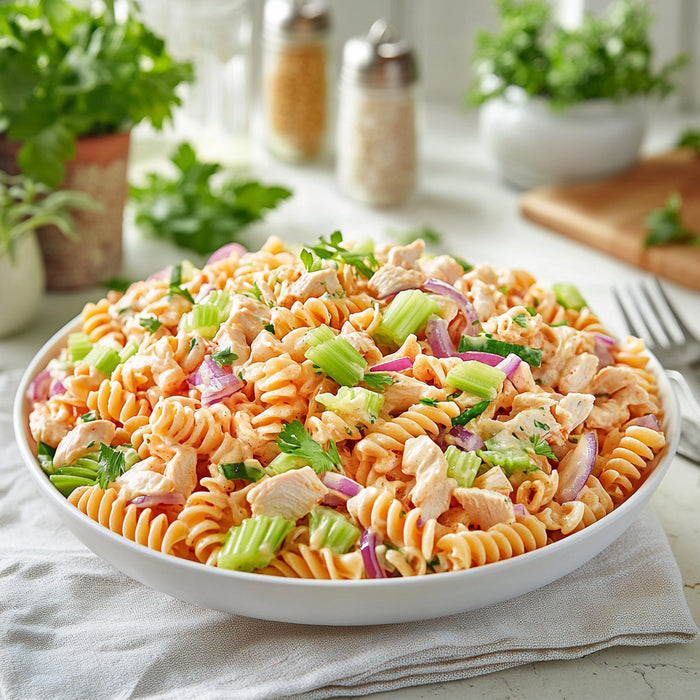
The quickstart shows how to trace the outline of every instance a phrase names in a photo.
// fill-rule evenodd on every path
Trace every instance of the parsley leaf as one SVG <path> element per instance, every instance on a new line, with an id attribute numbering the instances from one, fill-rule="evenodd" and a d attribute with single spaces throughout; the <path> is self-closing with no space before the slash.
<path id="1" fill-rule="evenodd" d="M 543 438 L 537 435 L 530 436 L 530 441 L 533 447 L 535 454 L 544 456 L 555 461 L 558 461 L 557 457 L 555 456 L 549 443 Z"/>
<path id="2" fill-rule="evenodd" d="M 99 416 L 96 411 L 92 410 L 81 415 L 80 418 L 82 422 L 92 422 L 98 420 Z"/>
<path id="3" fill-rule="evenodd" d="M 471 407 L 468 408 L 463 411 L 457 416 L 452 419 L 452 427 L 467 425 L 466 424 L 483 413 L 491 401 L 487 399 L 480 402 Z"/>
<path id="4" fill-rule="evenodd" d="M 215 362 L 221 367 L 225 365 L 231 365 L 234 361 L 238 359 L 238 355 L 232 352 L 230 348 L 222 349 L 211 354 L 211 359 Z"/>
<path id="5" fill-rule="evenodd" d="M 644 247 L 648 248 L 655 245 L 662 245 L 676 243 L 685 244 L 700 245 L 700 234 L 692 233 L 681 221 L 682 198 L 678 192 L 673 192 L 669 197 L 665 205 L 652 211 L 646 218 L 647 235 L 644 241 Z"/>
<path id="6" fill-rule="evenodd" d="M 154 333 L 161 327 L 162 323 L 158 318 L 154 317 L 145 317 L 139 320 L 139 325 L 141 326 L 152 334 Z"/>
<path id="7" fill-rule="evenodd" d="M 438 402 L 437 399 L 425 398 L 421 398 L 419 403 L 426 405 L 434 407 L 437 406 Z"/>
<path id="8" fill-rule="evenodd" d="M 98 483 L 102 489 L 106 489 L 109 484 L 114 481 L 126 471 L 126 457 L 123 451 L 113 448 L 103 443 L 100 443 L 98 457 Z"/>
<path id="9" fill-rule="evenodd" d="M 292 194 L 291 190 L 278 186 L 270 186 L 254 181 L 238 181 L 231 176 L 225 177 L 221 163 L 199 161 L 192 146 L 186 142 L 179 145 L 171 159 L 177 170 L 175 176 L 169 177 L 151 172 L 144 187 L 130 187 L 130 196 L 135 205 L 135 222 L 148 234 L 203 255 L 209 254 L 226 244 L 238 239 L 247 226 L 262 219 L 267 211 L 275 208 Z"/>
<path id="10" fill-rule="evenodd" d="M 290 423 L 285 424 L 280 432 L 276 442 L 282 452 L 304 459 L 314 470 L 318 474 L 341 467 L 341 461 L 336 444 L 332 439 L 329 443 L 327 450 L 312 438 L 298 419 Z"/>
<path id="11" fill-rule="evenodd" d="M 323 266 L 322 260 L 310 250 L 304 247 L 300 253 L 300 259 L 304 265 L 307 272 L 313 272 L 321 270 Z"/>
<path id="12" fill-rule="evenodd" d="M 380 266 L 373 253 L 365 251 L 354 251 L 346 249 L 340 245 L 343 241 L 342 235 L 340 231 L 336 231 L 331 234 L 329 241 L 322 237 L 317 245 L 313 246 L 307 246 L 306 249 L 312 252 L 322 259 L 337 261 L 355 267 L 365 278 L 370 279 L 375 271 L 379 269 Z"/>
<path id="13" fill-rule="evenodd" d="M 527 328 L 527 319 L 525 313 L 521 313 L 512 317 L 512 320 L 519 326 L 523 328 Z"/>
<path id="14" fill-rule="evenodd" d="M 369 388 L 373 390 L 382 392 L 386 387 L 395 384 L 395 379 L 387 372 L 366 372 L 363 377 L 362 382 Z"/>
<path id="15" fill-rule="evenodd" d="M 700 129 L 688 129 L 682 133 L 676 145 L 679 148 L 689 148 L 695 151 L 696 154 L 700 155 Z"/>

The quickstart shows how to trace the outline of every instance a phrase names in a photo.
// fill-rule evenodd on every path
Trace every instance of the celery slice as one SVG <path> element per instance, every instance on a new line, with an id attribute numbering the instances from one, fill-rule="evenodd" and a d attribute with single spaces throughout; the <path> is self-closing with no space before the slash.
<path id="1" fill-rule="evenodd" d="M 332 330 L 327 325 L 323 324 L 322 325 L 309 331 L 305 336 L 304 339 L 307 344 L 313 347 L 325 342 L 332 340 L 336 337 Z"/>
<path id="2" fill-rule="evenodd" d="M 539 470 L 538 466 L 531 461 L 525 444 L 506 431 L 502 431 L 485 441 L 485 449 L 476 451 L 483 461 L 492 466 L 500 466 L 508 477 L 519 471 L 529 472 Z"/>
<path id="3" fill-rule="evenodd" d="M 400 291 L 385 310 L 383 314 L 382 320 L 377 329 L 375 335 L 380 342 L 400 346 L 410 334 L 418 332 L 425 324 L 431 315 L 440 313 L 440 306 L 427 294 L 417 289 Z"/>
<path id="4" fill-rule="evenodd" d="M 341 386 L 337 394 L 321 393 L 316 396 L 316 400 L 332 411 L 352 418 L 366 425 L 373 425 L 376 421 L 384 402 L 384 397 L 380 394 L 362 387 L 355 387 Z"/>
<path id="5" fill-rule="evenodd" d="M 496 397 L 506 377 L 505 373 L 501 370 L 477 361 L 466 361 L 449 371 L 446 378 L 447 384 L 463 391 L 468 392 L 485 399 L 492 399 Z"/>
<path id="6" fill-rule="evenodd" d="M 308 465 L 308 462 L 303 458 L 282 452 L 274 458 L 267 466 L 266 470 L 274 475 L 283 473 L 293 469 L 298 469 Z"/>
<path id="7" fill-rule="evenodd" d="M 231 480 L 240 479 L 252 482 L 256 482 L 265 476 L 265 471 L 255 464 L 251 464 L 244 462 L 237 462 L 233 463 L 222 463 L 218 465 L 218 470 L 226 479 Z"/>
<path id="8" fill-rule="evenodd" d="M 130 341 L 119 353 L 119 358 L 121 363 L 125 362 L 128 359 L 134 355 L 138 352 L 138 345 L 135 341 Z"/>
<path id="9" fill-rule="evenodd" d="M 444 454 L 448 464 L 447 476 L 455 479 L 460 487 L 466 488 L 471 487 L 479 469 L 483 461 L 476 452 L 468 452 L 451 445 L 446 449 Z"/>
<path id="10" fill-rule="evenodd" d="M 268 565 L 287 534 L 294 527 L 294 523 L 281 517 L 260 516 L 246 519 L 239 525 L 231 527 L 226 536 L 223 546 L 218 555 L 217 565 L 221 568 L 250 572 Z"/>
<path id="11" fill-rule="evenodd" d="M 82 332 L 69 333 L 67 344 L 68 350 L 68 355 L 71 362 L 76 362 L 84 359 L 93 347 L 91 342 L 86 334 Z"/>
<path id="12" fill-rule="evenodd" d="M 567 309 L 579 310 L 588 305 L 576 286 L 570 283 L 556 283 L 552 285 L 552 290 L 555 294 L 557 302 Z"/>
<path id="13" fill-rule="evenodd" d="M 83 360 L 87 364 L 93 367 L 106 376 L 110 376 L 114 370 L 121 362 L 119 354 L 115 349 L 105 345 L 95 344 Z"/>
<path id="14" fill-rule="evenodd" d="M 309 513 L 309 536 L 310 548 L 318 550 L 328 548 L 335 554 L 343 554 L 349 551 L 361 534 L 360 530 L 339 512 L 327 507 L 317 506 Z"/>
<path id="15" fill-rule="evenodd" d="M 363 356 L 344 338 L 340 336 L 335 336 L 331 338 L 312 345 L 305 351 L 305 356 L 339 384 L 347 386 L 353 386 L 362 380 L 367 363 Z M 317 342 L 320 328 L 309 333 L 306 337 L 314 333 L 312 344 Z M 326 333 L 321 330 L 321 334 L 325 337 Z"/>
<path id="16" fill-rule="evenodd" d="M 533 367 L 540 367 L 542 358 L 542 351 L 538 349 L 527 346 L 506 342 L 482 335 L 473 337 L 467 336 L 462 336 L 459 343 L 458 352 L 466 352 L 470 351 L 487 352 L 505 357 L 511 353 L 515 354 Z"/>

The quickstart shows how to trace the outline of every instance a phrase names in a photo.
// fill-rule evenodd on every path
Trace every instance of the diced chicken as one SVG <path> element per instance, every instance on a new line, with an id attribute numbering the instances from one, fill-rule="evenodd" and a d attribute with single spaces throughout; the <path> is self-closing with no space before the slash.
<path id="1" fill-rule="evenodd" d="M 303 273 L 296 281 L 292 283 L 288 289 L 280 294 L 279 304 L 283 306 L 287 306 L 297 300 L 304 301 L 313 297 L 319 297 L 325 294 L 335 294 L 341 286 L 335 269 L 329 267 L 312 272 Z"/>
<path id="2" fill-rule="evenodd" d="M 455 259 L 447 255 L 440 255 L 433 258 L 425 258 L 420 260 L 420 268 L 427 278 L 436 278 L 447 282 L 453 285 L 463 274 L 463 268 Z"/>
<path id="3" fill-rule="evenodd" d="M 483 474 L 474 479 L 472 486 L 476 488 L 489 490 L 505 496 L 509 495 L 514 488 L 502 468 L 498 466 L 494 466 Z"/>
<path id="4" fill-rule="evenodd" d="M 564 429 L 568 433 L 572 432 L 575 428 L 587 419 L 593 407 L 595 398 L 592 394 L 580 393 L 568 393 L 553 407 L 552 411 L 558 422 Z"/>
<path id="5" fill-rule="evenodd" d="M 312 508 L 319 503 L 329 491 L 311 467 L 307 466 L 299 469 L 294 469 L 273 477 L 261 481 L 249 491 L 246 498 L 250 504 L 253 515 L 280 516 L 291 521 L 295 521 L 309 513 Z"/>
<path id="6" fill-rule="evenodd" d="M 469 488 L 455 488 L 454 496 L 463 508 L 465 519 L 469 525 L 485 530 L 499 523 L 515 522 L 515 515 L 512 503 L 508 497 L 496 492 L 478 488 L 473 487 Z"/>
<path id="7" fill-rule="evenodd" d="M 249 347 L 253 340 L 260 335 L 264 327 L 270 320 L 270 309 L 266 304 L 255 299 L 241 294 L 233 295 L 231 310 L 227 321 L 222 324 L 214 338 L 214 341 L 219 349 L 229 349 L 238 356 L 237 364 L 244 362 L 248 359 L 250 352 Z"/>
<path id="8" fill-rule="evenodd" d="M 371 335 L 364 331 L 357 331 L 353 330 L 349 323 L 345 323 L 340 335 L 346 340 L 366 359 L 370 366 L 378 363 L 382 361 L 383 357 L 381 353 L 378 349 Z"/>
<path id="9" fill-rule="evenodd" d="M 407 474 L 415 476 L 416 484 L 411 492 L 411 502 L 421 509 L 423 520 L 437 518 L 448 509 L 452 493 L 457 486 L 456 480 L 447 476 L 448 465 L 443 452 L 428 436 L 424 435 L 406 440 L 402 463 L 402 471 Z"/>
<path id="10" fill-rule="evenodd" d="M 559 378 L 558 388 L 562 393 L 581 392 L 590 387 L 598 368 L 599 360 L 594 354 L 584 352 L 571 358 L 567 361 Z"/>
<path id="11" fill-rule="evenodd" d="M 611 395 L 627 385 L 637 383 L 637 378 L 633 369 L 626 367 L 607 366 L 603 368 L 596 374 L 591 387 L 591 393 L 598 395 Z"/>
<path id="12" fill-rule="evenodd" d="M 414 269 L 417 262 L 424 252 L 424 242 L 420 239 L 418 239 L 411 244 L 404 246 L 394 246 L 389 252 L 387 259 L 388 264 L 406 268 L 407 269 Z"/>
<path id="13" fill-rule="evenodd" d="M 476 312 L 479 319 L 487 319 L 495 315 L 497 310 L 495 296 L 491 287 L 478 280 L 472 285 L 471 292 L 471 296 L 472 304 Z"/>
<path id="14" fill-rule="evenodd" d="M 77 459 L 97 450 L 100 443 L 110 444 L 116 429 L 115 423 L 104 420 L 78 423 L 59 443 L 54 456 L 53 463 L 56 468 L 70 464 Z"/>
<path id="15" fill-rule="evenodd" d="M 422 285 L 426 278 L 423 273 L 417 270 L 407 269 L 393 265 L 385 265 L 373 275 L 368 285 L 370 291 L 380 298 L 399 291 L 406 289 L 416 288 Z"/>
<path id="16" fill-rule="evenodd" d="M 57 446 L 61 440 L 68 434 L 73 427 L 73 420 L 69 413 L 59 416 L 54 414 L 46 403 L 36 403 L 29 417 L 30 432 L 37 442 L 43 442 L 51 446 Z"/>
<path id="17" fill-rule="evenodd" d="M 384 398 L 383 409 L 390 414 L 404 411 L 416 404 L 423 398 L 444 401 L 446 392 L 416 379 L 399 374 L 393 376 L 394 383 L 386 387 L 383 394 Z"/>
<path id="18" fill-rule="evenodd" d="M 119 490 L 119 496 L 129 500 L 140 495 L 159 495 L 169 493 L 175 490 L 173 484 L 169 478 L 157 472 L 144 469 L 139 469 L 137 464 L 126 472 L 117 478 L 115 482 Z"/>
<path id="19" fill-rule="evenodd" d="M 553 415 L 549 406 L 542 406 L 521 411 L 508 421 L 500 423 L 501 429 L 506 430 L 516 436 L 520 440 L 527 442 L 532 436 L 547 437 L 548 441 L 561 442 L 567 437 Z"/>

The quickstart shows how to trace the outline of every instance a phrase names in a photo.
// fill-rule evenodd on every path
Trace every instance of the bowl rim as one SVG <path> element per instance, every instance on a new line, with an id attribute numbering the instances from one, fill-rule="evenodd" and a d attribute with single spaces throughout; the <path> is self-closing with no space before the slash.
<path id="1" fill-rule="evenodd" d="M 542 547 L 510 558 L 468 569 L 421 576 L 380 579 L 338 580 L 306 579 L 271 576 L 223 569 L 169 555 L 131 541 L 93 520 L 68 503 L 67 499 L 53 486 L 41 468 L 30 445 L 33 441 L 28 428 L 29 401 L 27 393 L 30 382 L 64 344 L 68 333 L 74 330 L 80 318 L 76 317 L 51 336 L 34 356 L 24 372 L 14 397 L 13 420 L 16 439 L 23 462 L 41 492 L 59 512 L 64 523 L 68 517 L 79 529 L 86 528 L 93 534 L 133 553 L 138 558 L 145 557 L 182 571 L 209 576 L 222 582 L 258 584 L 260 588 L 279 587 L 283 591 L 328 589 L 338 592 L 365 590 L 369 591 L 386 589 L 409 592 L 437 579 L 444 585 L 454 584 L 465 585 L 525 567 L 542 559 L 556 559 L 558 554 L 596 537 L 603 538 L 606 531 L 613 531 L 623 523 L 620 532 L 573 568 L 567 568 L 538 586 L 520 592 L 525 593 L 565 576 L 604 550 L 632 524 L 634 512 L 642 509 L 654 493 L 669 469 L 675 455 L 680 435 L 680 408 L 669 379 L 653 354 L 645 349 L 658 386 L 664 412 L 662 424 L 666 437 L 666 445 L 645 471 L 642 482 L 630 497 L 605 516 L 583 529 Z M 123 570 L 118 564 L 95 549 L 70 527 L 72 534 L 102 559 Z M 339 624 L 372 624 L 371 620 L 355 623 L 334 623 Z M 144 582 L 149 587 L 160 590 L 155 585 Z M 287 622 L 276 616 L 268 618 Z M 630 521 L 624 524 L 631 510 Z M 384 625 L 386 619 L 375 622 Z"/>

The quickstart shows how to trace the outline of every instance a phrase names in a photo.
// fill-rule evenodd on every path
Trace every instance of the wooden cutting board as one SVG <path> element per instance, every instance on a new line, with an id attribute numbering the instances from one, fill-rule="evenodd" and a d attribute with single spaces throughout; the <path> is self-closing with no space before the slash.
<path id="1" fill-rule="evenodd" d="M 520 199 L 521 212 L 526 218 L 660 276 L 691 288 L 700 291 L 700 246 L 678 245 L 655 246 L 646 249 L 642 246 L 646 233 L 645 217 L 654 209 L 663 206 L 672 192 L 678 192 L 683 200 L 681 218 L 685 226 L 700 235 L 700 158 L 689 149 L 682 149 L 642 160 L 638 165 L 622 174 L 603 180 L 584 184 L 548 186 L 525 192 Z"/>

